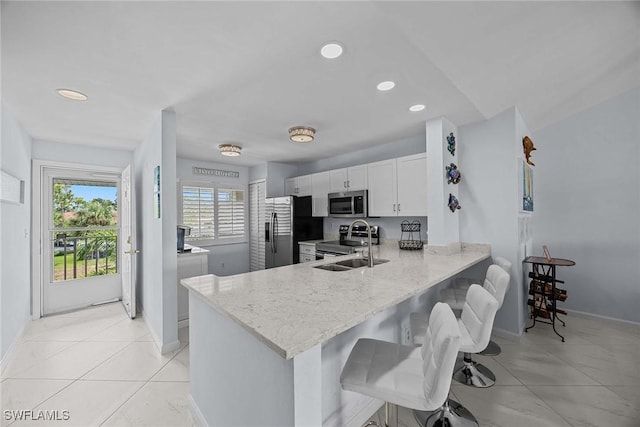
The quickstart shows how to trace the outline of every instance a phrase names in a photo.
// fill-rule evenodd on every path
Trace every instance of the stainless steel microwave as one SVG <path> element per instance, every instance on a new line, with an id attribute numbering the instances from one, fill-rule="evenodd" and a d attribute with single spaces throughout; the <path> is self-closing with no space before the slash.
<path id="1" fill-rule="evenodd" d="M 328 202 L 329 216 L 336 217 L 367 217 L 368 213 L 368 209 L 367 190 L 332 193 L 328 194 Z"/>

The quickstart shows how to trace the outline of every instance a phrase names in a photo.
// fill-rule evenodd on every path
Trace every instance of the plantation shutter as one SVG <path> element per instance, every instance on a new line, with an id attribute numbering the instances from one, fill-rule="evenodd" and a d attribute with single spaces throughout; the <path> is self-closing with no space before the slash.
<path id="1" fill-rule="evenodd" d="M 183 211 L 182 220 L 183 224 L 191 228 L 191 234 L 185 239 L 190 241 L 201 239 L 213 239 L 215 236 L 214 211 L 214 189 L 205 187 L 183 186 L 182 196 L 183 200 Z"/>
<path id="2" fill-rule="evenodd" d="M 264 270 L 265 266 L 265 254 L 264 231 L 265 203 L 265 181 L 250 184 L 249 189 L 250 239 L 250 271 Z"/>
<path id="3" fill-rule="evenodd" d="M 226 189 L 221 188 L 217 190 L 218 194 L 218 237 L 222 239 L 232 237 L 243 237 L 245 229 L 245 213 L 244 190 Z"/>

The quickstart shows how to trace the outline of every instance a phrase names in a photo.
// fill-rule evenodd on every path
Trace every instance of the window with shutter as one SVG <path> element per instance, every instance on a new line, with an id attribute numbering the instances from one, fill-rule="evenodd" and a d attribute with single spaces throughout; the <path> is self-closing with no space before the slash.
<path id="1" fill-rule="evenodd" d="M 247 211 L 244 190 L 218 187 L 214 184 L 203 184 L 191 185 L 181 184 L 182 206 L 179 213 L 181 224 L 191 227 L 191 234 L 185 238 L 189 243 L 202 245 L 232 243 L 247 241 L 246 222 Z"/>

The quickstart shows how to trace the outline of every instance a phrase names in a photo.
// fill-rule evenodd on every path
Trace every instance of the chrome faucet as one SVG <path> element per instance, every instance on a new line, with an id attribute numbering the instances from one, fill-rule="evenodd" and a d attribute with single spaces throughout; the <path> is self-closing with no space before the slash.
<path id="1" fill-rule="evenodd" d="M 364 224 L 367 228 L 368 234 L 368 267 L 372 269 L 374 265 L 371 245 L 372 245 L 371 231 L 371 227 L 368 222 L 363 219 L 355 219 L 350 225 L 348 229 L 346 240 L 350 240 L 352 236 L 352 230 L 354 225 L 359 222 Z"/>

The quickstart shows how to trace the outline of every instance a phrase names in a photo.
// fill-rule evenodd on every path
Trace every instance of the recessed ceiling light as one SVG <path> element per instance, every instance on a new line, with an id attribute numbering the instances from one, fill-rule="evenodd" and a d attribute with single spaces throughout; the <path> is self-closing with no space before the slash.
<path id="1" fill-rule="evenodd" d="M 392 89 L 395 87 L 395 83 L 392 81 L 382 81 L 384 82 L 380 82 L 377 86 L 377 89 L 380 91 L 387 91 Z"/>
<path id="2" fill-rule="evenodd" d="M 342 55 L 343 51 L 343 47 L 337 43 L 326 43 L 321 49 L 321 55 L 328 59 L 333 59 L 337 58 Z"/>
<path id="3" fill-rule="evenodd" d="M 74 90 L 68 89 L 58 89 L 56 90 L 59 95 L 68 99 L 79 101 L 84 101 L 88 99 L 88 97 L 84 94 L 80 92 Z"/>
<path id="4" fill-rule="evenodd" d="M 421 104 L 416 104 L 409 107 L 409 110 L 412 112 L 417 112 L 421 111 L 425 109 L 425 105 Z"/>

